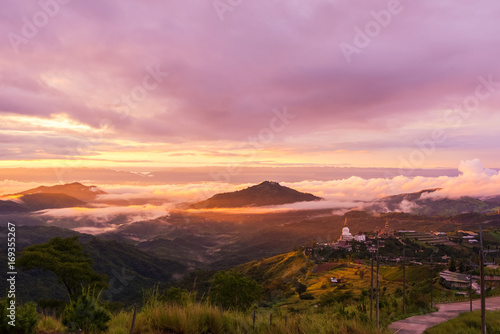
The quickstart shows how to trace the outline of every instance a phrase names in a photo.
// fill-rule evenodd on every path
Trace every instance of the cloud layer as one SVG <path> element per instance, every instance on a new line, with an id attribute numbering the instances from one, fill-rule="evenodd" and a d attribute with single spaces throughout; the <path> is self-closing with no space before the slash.
<path id="1" fill-rule="evenodd" d="M 351 177 L 338 180 L 322 181 L 305 180 L 298 182 L 281 182 L 282 185 L 323 197 L 325 201 L 295 203 L 268 207 L 202 210 L 191 211 L 208 211 L 238 214 L 259 214 L 297 210 L 309 210 L 332 209 L 334 214 L 343 214 L 347 209 L 362 208 L 383 197 L 397 194 L 417 192 L 422 190 L 440 188 L 435 192 L 423 194 L 423 198 L 458 198 L 464 196 L 483 198 L 500 195 L 500 171 L 486 168 L 479 159 L 460 161 L 459 168 L 460 176 L 445 176 L 433 177 L 419 176 L 413 177 L 401 176 L 382 178 L 371 178 Z M 92 208 L 71 208 L 43 210 L 35 213 L 50 223 L 77 228 L 86 233 L 101 233 L 112 230 L 121 225 L 168 215 L 171 210 L 177 210 L 180 203 L 201 201 L 217 193 L 235 191 L 254 185 L 250 183 L 238 184 L 214 182 L 155 185 L 145 184 L 103 184 L 98 187 L 107 192 L 107 195 L 100 195 Z M 8 189 L 10 193 L 21 191 L 34 186 L 33 183 L 2 181 L 2 189 Z M 402 201 L 399 211 L 408 212 L 416 205 L 412 202 Z"/>
<path id="2" fill-rule="evenodd" d="M 392 178 L 378 178 L 366 179 L 355 177 L 339 180 L 323 182 L 313 181 L 315 182 L 306 181 L 294 183 L 286 183 L 285 185 L 304 191 L 310 192 L 334 202 L 371 201 L 386 196 L 415 192 L 426 189 L 442 188 L 424 196 L 439 198 L 445 197 L 450 198 L 458 198 L 464 196 L 482 198 L 500 194 L 500 171 L 484 168 L 482 162 L 478 159 L 460 161 L 459 170 L 461 174 L 456 177 L 443 176 L 437 177 L 411 177 L 399 176 Z"/>

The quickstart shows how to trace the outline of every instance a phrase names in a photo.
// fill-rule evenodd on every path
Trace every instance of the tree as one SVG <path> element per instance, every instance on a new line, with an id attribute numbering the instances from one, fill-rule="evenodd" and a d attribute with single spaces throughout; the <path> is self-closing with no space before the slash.
<path id="1" fill-rule="evenodd" d="M 65 285 L 70 298 L 77 296 L 81 293 L 83 287 L 93 284 L 96 288 L 107 288 L 106 275 L 101 275 L 93 271 L 92 266 L 92 261 L 88 255 L 84 253 L 77 236 L 74 237 L 65 239 L 57 237 L 52 239 L 46 243 L 30 246 L 23 250 L 18 260 L 19 266 L 27 270 L 38 268 L 48 271 L 52 271 L 57 277 L 59 282 Z"/>
<path id="2" fill-rule="evenodd" d="M 455 272 L 457 270 L 455 260 L 452 258 L 449 265 L 449 269 L 451 272 Z"/>
<path id="3" fill-rule="evenodd" d="M 465 271 L 465 265 L 466 267 L 465 261 L 466 260 L 462 259 L 459 264 L 459 266 L 458 270 L 462 273 L 466 272 Z"/>
<path id="4" fill-rule="evenodd" d="M 300 295 L 306 292 L 307 288 L 307 286 L 299 282 L 298 281 L 295 285 L 295 289 L 298 294 Z"/>
<path id="5" fill-rule="evenodd" d="M 365 273 L 366 273 L 364 268 L 361 268 L 358 272 L 358 274 L 361 280 L 363 280 L 365 275 Z"/>
<path id="6" fill-rule="evenodd" d="M 243 276 L 231 271 L 224 272 L 219 272 L 215 275 L 214 275 L 212 291 L 210 296 L 213 303 L 217 305 L 221 305 L 226 309 L 232 309 L 247 310 L 252 304 L 252 303 L 260 299 L 262 291 L 262 286 L 260 285 L 254 280 L 248 277 Z"/>

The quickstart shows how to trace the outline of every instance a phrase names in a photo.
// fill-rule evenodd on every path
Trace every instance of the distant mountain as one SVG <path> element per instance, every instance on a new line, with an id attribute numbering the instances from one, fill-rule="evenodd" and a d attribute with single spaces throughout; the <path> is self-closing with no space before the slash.
<path id="1" fill-rule="evenodd" d="M 190 207 L 195 209 L 212 208 L 232 208 L 237 207 L 260 206 L 278 205 L 298 202 L 311 201 L 318 201 L 323 199 L 308 193 L 303 193 L 293 189 L 283 186 L 276 182 L 265 181 L 257 185 L 241 190 L 233 192 L 217 194 L 210 198 L 192 205 Z"/>
<path id="2" fill-rule="evenodd" d="M 487 197 L 487 198 L 483 200 L 490 203 L 495 203 L 500 204 L 500 195 L 496 195 L 498 196 L 493 196 Z"/>
<path id="3" fill-rule="evenodd" d="M 82 207 L 86 206 L 86 203 L 78 199 L 68 195 L 60 193 L 37 193 L 33 194 L 23 195 L 20 199 L 24 204 L 30 211 L 36 211 L 40 210 L 61 208 L 76 207 Z"/>
<path id="4" fill-rule="evenodd" d="M 405 212 L 419 215 L 436 216 L 434 215 L 449 216 L 465 213 L 475 212 L 478 213 L 486 213 L 495 212 L 500 209 L 500 197 L 498 196 L 483 200 L 481 199 L 465 196 L 458 198 L 434 197 L 424 196 L 440 190 L 438 187 L 437 189 L 428 189 L 413 193 L 408 193 L 388 196 L 374 202 L 369 205 L 365 206 L 366 210 L 382 212 Z"/>
<path id="5" fill-rule="evenodd" d="M 434 189 L 430 189 L 422 190 L 418 192 L 410 193 L 406 193 L 389 196 L 384 197 L 365 207 L 365 209 L 373 211 L 404 211 L 401 206 L 406 202 L 411 203 L 415 203 L 420 200 L 423 194 L 432 193 L 441 189 L 436 188 Z"/>
<path id="6" fill-rule="evenodd" d="M 82 207 L 86 206 L 86 203 L 66 194 L 34 193 L 35 194 L 22 195 L 17 197 L 16 200 L 0 200 L 0 214 L 17 213 L 23 213 L 48 209 L 75 207 Z"/>
<path id="7" fill-rule="evenodd" d="M 76 182 L 62 185 L 48 186 L 42 186 L 14 194 L 3 196 L 4 200 L 0 200 L 0 214 L 13 213 L 29 212 L 47 209 L 75 207 L 84 207 L 96 200 L 97 196 L 106 193 L 95 186 L 86 186 L 80 183 Z"/>
<path id="8" fill-rule="evenodd" d="M 21 203 L 9 200 L 5 201 L 0 200 L 0 214 L 9 213 L 15 213 L 28 212 L 30 211 L 26 206 Z"/>
<path id="9" fill-rule="evenodd" d="M 91 202 L 96 200 L 97 195 L 105 194 L 107 193 L 94 186 L 86 186 L 77 182 L 73 182 L 75 183 L 70 183 L 61 185 L 49 186 L 42 186 L 21 192 L 13 195 L 21 195 L 44 194 L 64 194 L 75 198 L 81 201 L 86 202 Z"/>

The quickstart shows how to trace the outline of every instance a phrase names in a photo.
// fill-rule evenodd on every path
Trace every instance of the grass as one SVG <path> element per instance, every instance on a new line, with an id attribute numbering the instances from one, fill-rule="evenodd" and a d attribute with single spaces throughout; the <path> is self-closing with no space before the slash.
<path id="1" fill-rule="evenodd" d="M 269 258 L 250 262 L 239 266 L 235 268 L 235 271 L 240 274 L 251 277 L 259 281 L 267 282 L 268 283 L 277 280 L 285 280 L 297 277 L 299 277 L 310 269 L 315 265 L 306 258 L 300 250 L 296 252 L 293 252 L 279 255 Z"/>
<path id="2" fill-rule="evenodd" d="M 50 333 L 63 333 L 65 329 L 60 320 L 60 319 L 51 316 L 43 315 L 42 315 L 39 320 L 37 324 L 37 331 L 39 332 Z"/>
<path id="3" fill-rule="evenodd" d="M 313 294 L 318 299 L 324 292 L 331 291 L 338 285 L 342 285 L 349 289 L 353 290 L 356 295 L 360 295 L 363 289 L 368 290 L 370 286 L 370 269 L 361 265 L 357 265 L 349 264 L 351 265 L 338 266 L 326 271 L 310 275 L 305 281 L 305 283 L 308 287 L 307 291 Z M 342 280 L 342 284 L 330 284 L 330 277 L 336 277 Z M 359 274 L 359 270 L 364 270 L 365 274 L 362 280 Z"/>
<path id="4" fill-rule="evenodd" d="M 471 313 L 469 312 L 463 313 L 458 317 L 437 325 L 426 330 L 425 333 L 430 334 L 444 334 L 453 333 L 457 334 L 480 333 L 481 325 L 480 311 L 475 311 Z M 500 333 L 500 311 L 487 311 L 486 317 L 487 323 L 487 333 Z"/>
<path id="5" fill-rule="evenodd" d="M 144 306 L 137 315 L 134 333 L 140 334 L 169 333 L 181 333 L 188 334 L 211 333 L 215 334 L 230 333 L 272 333 L 281 334 L 302 333 L 306 334 L 349 333 L 391 333 L 385 329 L 378 330 L 373 326 L 354 317 L 349 319 L 340 317 L 329 312 L 316 312 L 312 311 L 298 315 L 287 314 L 285 323 L 285 317 L 282 312 L 273 313 L 272 325 L 268 314 L 258 316 L 253 331 L 253 312 L 244 313 L 235 311 L 226 311 L 222 313 L 220 309 L 206 304 L 196 303 L 190 303 L 184 306 L 165 303 L 158 301 Z M 121 312 L 112 319 L 108 333 L 124 333 L 131 325 L 132 312 L 125 313 Z"/>
<path id="6" fill-rule="evenodd" d="M 430 272 L 428 266 L 407 265 L 405 272 L 407 281 L 412 282 L 428 279 L 430 278 Z M 399 267 L 394 267 L 389 266 L 385 267 L 381 267 L 381 272 L 383 276 L 389 280 L 394 281 L 403 281 L 403 270 Z"/>
<path id="7" fill-rule="evenodd" d="M 150 295 L 148 300 L 137 312 L 133 334 L 157 334 L 161 333 L 178 334 L 197 334 L 204 333 L 221 334 L 225 333 L 258 334 L 294 334 L 298 333 L 309 334 L 349 333 L 358 334 L 390 334 L 389 329 L 376 329 L 366 317 L 362 318 L 354 312 L 346 312 L 339 316 L 337 308 L 323 309 L 308 308 L 309 310 L 299 313 L 288 312 L 286 308 L 268 309 L 258 309 L 254 330 L 253 325 L 253 310 L 243 312 L 230 310 L 222 312 L 219 308 L 203 303 L 188 301 L 183 305 L 169 303 L 157 299 L 155 295 Z M 106 333 L 111 334 L 129 334 L 132 322 L 133 310 L 118 312 L 113 315 Z M 45 333 L 64 333 L 59 321 L 50 317 L 43 317 L 38 326 L 39 331 Z M 272 311 L 272 324 L 269 318 Z"/>

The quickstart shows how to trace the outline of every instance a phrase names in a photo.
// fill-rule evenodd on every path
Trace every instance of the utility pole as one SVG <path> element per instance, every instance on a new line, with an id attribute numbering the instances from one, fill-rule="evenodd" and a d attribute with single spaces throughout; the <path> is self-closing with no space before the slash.
<path id="1" fill-rule="evenodd" d="M 379 300 L 380 296 L 379 281 L 379 241 L 377 238 L 377 255 L 376 274 L 376 310 L 377 324 L 377 328 L 381 327 L 380 326 L 379 311 Z"/>
<path id="2" fill-rule="evenodd" d="M 481 334 L 486 334 L 486 319 L 485 296 L 485 292 L 484 269 L 484 254 L 483 247 L 482 228 L 482 224 L 481 222 L 479 227 L 480 237 L 480 280 L 481 280 L 480 284 L 481 292 Z"/>
<path id="3" fill-rule="evenodd" d="M 431 275 L 430 288 L 430 296 L 431 300 L 430 302 L 431 310 L 433 307 L 433 254 L 431 254 L 430 257 L 430 271 Z"/>
<path id="4" fill-rule="evenodd" d="M 472 262 L 470 257 L 469 262 L 469 290 L 470 308 L 470 312 L 472 312 L 472 300 L 473 302 L 472 293 Z"/>
<path id="5" fill-rule="evenodd" d="M 407 313 L 406 312 L 406 303 L 405 299 L 406 293 L 406 283 L 405 266 L 405 260 L 406 262 L 405 255 L 405 249 L 403 249 L 403 314 Z"/>
<path id="6" fill-rule="evenodd" d="M 370 305 L 370 319 L 372 322 L 373 318 L 373 299 L 374 277 L 374 252 L 372 252 L 371 261 L 371 286 Z"/>

